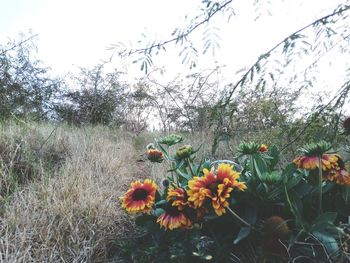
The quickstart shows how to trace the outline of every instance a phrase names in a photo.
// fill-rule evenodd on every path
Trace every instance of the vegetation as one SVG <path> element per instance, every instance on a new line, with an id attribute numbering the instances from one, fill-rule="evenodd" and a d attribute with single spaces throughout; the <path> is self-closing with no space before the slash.
<path id="1" fill-rule="evenodd" d="M 233 1 L 212 1 L 204 0 L 198 13 L 185 28 L 175 28 L 170 38 L 162 41 L 137 42 L 142 45 L 135 48 L 115 47 L 124 59 L 133 58 L 146 74 L 134 83 L 125 82 L 123 72 L 111 67 L 111 62 L 100 63 L 91 68 L 80 68 L 79 73 L 60 78 L 53 77 L 50 70 L 34 57 L 36 36 L 24 37 L 0 46 L 0 262 L 276 262 L 350 262 L 350 169 L 350 120 L 349 116 L 350 70 L 345 67 L 342 81 L 334 87 L 326 87 L 327 93 L 313 92 L 313 85 L 317 84 L 314 74 L 322 71 L 318 67 L 321 60 L 336 51 L 346 57 L 349 53 L 349 5 L 344 3 L 328 14 L 315 20 L 287 36 L 260 56 L 252 65 L 236 73 L 234 81 L 224 82 L 220 66 L 210 69 L 196 70 L 198 50 L 191 41 L 192 33 L 207 25 L 203 33 L 203 54 L 219 47 L 219 38 L 210 24 L 218 13 L 227 18 L 233 15 Z M 192 71 L 187 75 L 163 79 L 164 70 L 153 65 L 153 56 L 162 52 L 171 44 L 177 45 L 181 59 Z"/>
<path id="2" fill-rule="evenodd" d="M 305 262 L 348 262 L 350 258 L 348 253 L 350 224 L 345 223 L 350 212 L 350 174 L 346 169 L 342 157 L 331 150 L 331 145 L 323 141 L 307 145 L 300 150 L 300 156 L 296 157 L 293 162 L 283 166 L 279 165 L 280 153 L 276 146 L 261 145 L 256 143 L 242 143 L 237 147 L 234 161 L 224 160 L 196 159 L 196 151 L 189 145 L 184 145 L 171 154 L 163 145 L 171 146 L 181 142 L 176 136 L 156 140 L 147 152 L 148 159 L 153 163 L 168 162 L 169 167 L 168 174 L 159 186 L 148 178 L 143 182 L 139 180 L 132 183 L 130 189 L 122 196 L 122 206 L 128 213 L 138 213 L 135 223 L 147 231 L 138 239 L 122 245 L 128 259 L 133 262 L 141 262 L 145 260 L 152 262 L 201 262 L 206 261 L 227 262 L 294 262 L 301 259 Z"/>

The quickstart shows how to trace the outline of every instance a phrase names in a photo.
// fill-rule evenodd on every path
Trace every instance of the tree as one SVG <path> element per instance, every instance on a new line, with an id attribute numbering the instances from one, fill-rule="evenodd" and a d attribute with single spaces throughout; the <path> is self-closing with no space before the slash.
<path id="1" fill-rule="evenodd" d="M 108 125 L 112 123 L 117 125 L 121 125 L 124 122 L 128 99 L 127 86 L 119 80 L 120 72 L 116 71 L 109 73 L 104 72 L 105 64 L 100 64 L 91 69 L 81 68 L 79 76 L 73 77 L 73 81 L 76 90 L 72 92 L 72 87 L 68 87 L 68 89 L 62 96 L 63 103 L 57 106 L 56 110 L 60 119 L 64 120 L 70 123 L 79 124 L 101 124 Z"/>
<path id="2" fill-rule="evenodd" d="M 191 74 L 182 79 L 177 76 L 172 80 L 164 84 L 157 80 L 158 76 L 156 70 L 148 74 L 145 79 L 153 89 L 152 93 L 153 101 L 153 107 L 155 107 L 157 111 L 157 117 L 160 119 L 163 131 L 168 132 L 172 130 L 180 130 L 193 132 L 207 129 L 209 124 L 209 115 L 212 107 L 217 103 L 219 95 L 217 88 L 218 83 L 215 77 L 216 77 L 220 69 L 219 67 L 213 69 Z"/>
<path id="3" fill-rule="evenodd" d="M 0 54 L 0 119 L 7 119 L 13 116 L 24 118 L 30 118 L 36 120 L 49 119 L 52 114 L 52 104 L 59 92 L 61 80 L 49 77 L 49 69 L 41 66 L 41 62 L 32 58 L 31 53 L 35 49 L 35 45 L 32 41 L 33 37 L 28 38 L 23 40 L 23 35 L 21 40 L 17 42 L 11 42 L 4 46 L 0 47 L 3 50 Z"/>

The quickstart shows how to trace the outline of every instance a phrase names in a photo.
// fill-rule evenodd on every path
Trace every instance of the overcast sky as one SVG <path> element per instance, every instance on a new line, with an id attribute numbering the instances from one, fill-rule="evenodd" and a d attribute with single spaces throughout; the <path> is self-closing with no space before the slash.
<path id="1" fill-rule="evenodd" d="M 60 74 L 71 71 L 78 66 L 89 67 L 109 58 L 112 53 L 105 48 L 114 43 L 121 42 L 128 44 L 130 40 L 135 43 L 140 37 L 142 32 L 148 31 L 151 37 L 159 39 L 166 39 L 175 27 L 185 24 L 184 15 L 194 16 L 201 0 L 135 0 L 131 1 L 119 0 L 0 0 L 1 5 L 0 24 L 0 37 L 1 43 L 9 38 L 15 40 L 20 32 L 28 33 L 30 29 L 34 34 L 38 34 L 38 57 L 56 73 Z M 268 3 L 256 11 L 257 7 L 253 5 L 254 0 L 235 0 L 233 5 L 236 14 L 228 23 L 225 18 L 219 16 L 212 22 L 220 29 L 221 47 L 214 56 L 208 54 L 200 57 L 198 68 L 208 68 L 215 64 L 224 65 L 232 72 L 250 64 L 255 61 L 258 56 L 286 36 L 317 18 L 330 13 L 343 1 L 337 0 L 278 0 L 272 1 L 260 0 L 259 3 Z M 182 65 L 178 55 L 178 51 L 174 52 L 170 46 L 171 50 L 155 59 L 157 66 L 165 66 L 170 72 L 188 72 L 188 68 Z M 140 76 L 139 66 L 134 65 L 129 71 L 131 76 Z M 194 42 L 201 46 L 201 30 L 193 35 Z M 120 67 L 119 63 L 116 59 L 116 67 Z M 259 12 L 263 13 L 256 21 Z"/>

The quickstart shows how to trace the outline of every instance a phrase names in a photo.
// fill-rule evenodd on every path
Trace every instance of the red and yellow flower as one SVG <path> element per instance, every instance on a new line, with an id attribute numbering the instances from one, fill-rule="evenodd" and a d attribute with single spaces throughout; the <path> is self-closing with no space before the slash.
<path id="1" fill-rule="evenodd" d="M 300 156 L 294 159 L 293 162 L 298 168 L 309 170 L 313 170 L 318 169 L 319 165 L 319 157 L 315 155 L 313 156 Z M 338 159 L 339 159 L 339 155 L 335 154 L 323 154 L 321 159 L 322 169 L 324 171 L 331 169 L 336 168 Z"/>
<path id="2" fill-rule="evenodd" d="M 198 208 L 203 206 L 206 201 L 210 201 L 214 209 L 217 215 L 221 216 L 222 214 L 226 212 L 225 208 L 229 206 L 228 199 L 233 189 L 237 189 L 242 191 L 246 189 L 246 186 L 244 182 L 239 182 L 238 179 L 240 175 L 238 172 L 234 171 L 232 166 L 228 164 L 219 164 L 216 174 L 215 173 L 214 166 L 209 172 L 208 168 L 203 170 L 204 175 L 201 177 L 196 177 L 188 182 L 189 190 L 187 192 L 189 196 L 188 200 L 193 203 L 194 207 Z"/>
<path id="3" fill-rule="evenodd" d="M 261 144 L 258 150 L 260 151 L 258 152 L 263 152 L 261 153 L 266 152 L 268 151 L 268 146 L 265 144 Z"/>
<path id="4" fill-rule="evenodd" d="M 158 217 L 157 222 L 158 223 L 167 230 L 168 229 L 172 230 L 178 228 L 189 228 L 193 225 L 192 224 L 191 220 L 187 217 L 185 213 L 182 211 L 176 206 L 174 206 L 168 203 L 165 209 L 165 213 L 162 214 Z"/>
<path id="5" fill-rule="evenodd" d="M 323 173 L 322 174 L 323 179 L 329 181 L 333 181 L 339 184 L 350 186 L 350 173 L 346 170 L 344 162 L 338 154 L 323 154 L 321 160 Z M 300 168 L 312 171 L 316 171 L 319 167 L 319 160 L 317 156 L 300 156 L 293 161 L 296 166 Z"/>
<path id="6" fill-rule="evenodd" d="M 183 210 L 185 206 L 190 205 L 190 204 L 188 201 L 188 196 L 186 192 L 183 188 L 179 188 L 179 187 L 177 188 L 168 190 L 167 200 L 172 206 L 176 206 L 180 209 L 178 210 Z"/>
<path id="7" fill-rule="evenodd" d="M 325 180 L 337 182 L 335 183 L 348 186 L 350 186 L 350 174 L 346 169 L 344 161 L 342 160 L 340 156 L 338 156 L 338 159 L 335 167 L 323 173 L 323 177 Z"/>
<path id="8" fill-rule="evenodd" d="M 155 197 L 157 188 L 156 184 L 150 179 L 146 179 L 143 184 L 139 181 L 134 181 L 136 182 L 131 183 L 131 187 L 124 195 L 121 199 L 122 203 L 122 207 L 126 209 L 129 212 L 150 212 L 155 201 Z"/>

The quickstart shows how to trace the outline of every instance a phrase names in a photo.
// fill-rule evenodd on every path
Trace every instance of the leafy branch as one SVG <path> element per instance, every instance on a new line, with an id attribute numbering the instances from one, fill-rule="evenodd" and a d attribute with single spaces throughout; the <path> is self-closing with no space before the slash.
<path id="1" fill-rule="evenodd" d="M 29 41 L 38 36 L 36 33 L 35 35 L 33 35 L 24 40 L 21 41 L 17 43 L 6 49 L 1 51 L 0 54 L 1 55 L 3 55 L 12 50 L 13 50 L 18 47 Z"/>
<path id="2" fill-rule="evenodd" d="M 212 17 L 214 17 L 218 12 L 222 10 L 232 2 L 232 0 L 229 0 L 221 4 L 219 3 L 215 3 L 211 9 L 209 11 L 206 17 L 206 18 L 191 26 L 184 32 L 173 38 L 153 44 L 148 47 L 135 49 L 133 50 L 124 50 L 118 53 L 123 57 L 124 56 L 130 56 L 136 53 L 146 53 L 151 54 L 151 53 L 155 48 L 158 50 L 171 43 L 174 42 L 178 43 L 180 41 L 187 38 L 188 36 L 198 28 L 204 24 L 210 21 Z"/>
<path id="3" fill-rule="evenodd" d="M 237 88 L 245 83 L 249 76 L 249 75 L 253 76 L 254 70 L 259 71 L 260 69 L 260 64 L 263 60 L 267 60 L 274 51 L 283 45 L 284 45 L 284 52 L 289 43 L 289 41 L 293 41 L 301 37 L 300 33 L 309 28 L 314 27 L 319 24 L 326 24 L 328 19 L 341 14 L 349 10 L 350 9 L 350 5 L 345 5 L 332 13 L 322 17 L 308 24 L 296 31 L 286 37 L 281 41 L 276 44 L 266 52 L 259 56 L 255 63 L 250 67 L 240 79 L 232 88 L 221 107 L 226 107 L 230 102 L 233 95 Z"/>

